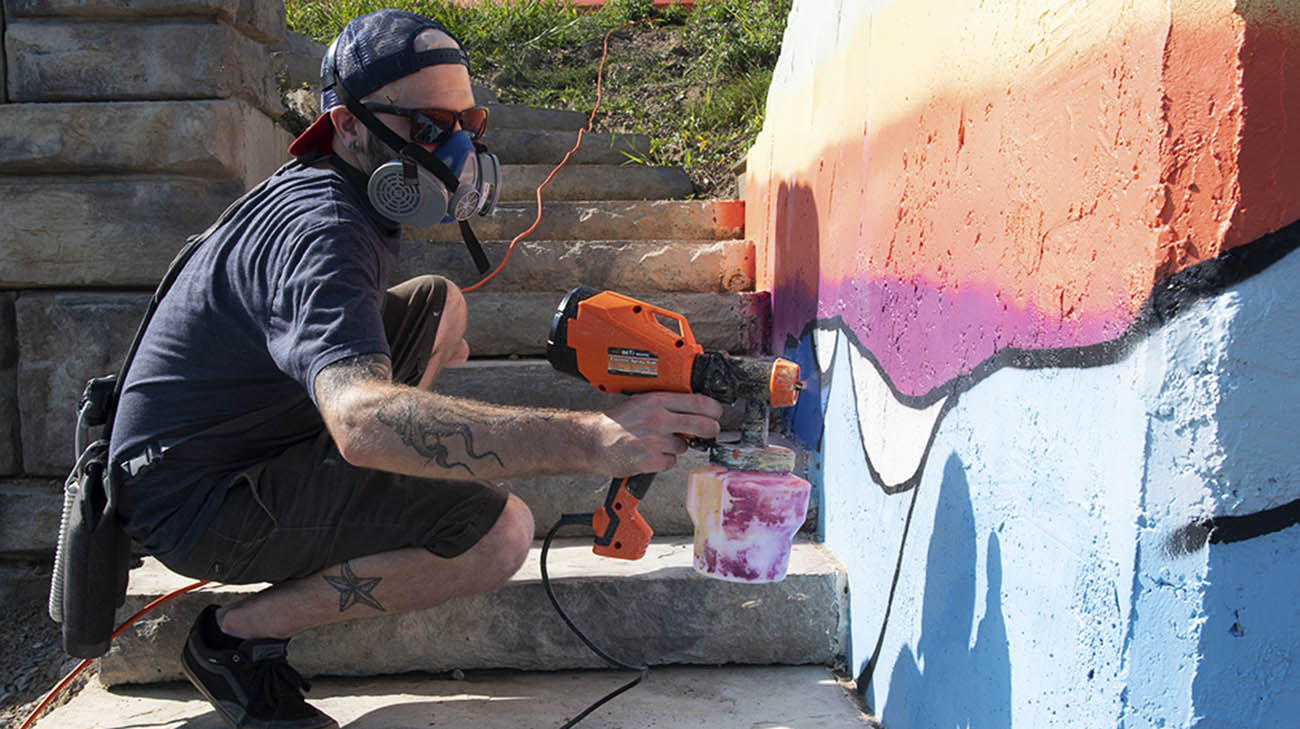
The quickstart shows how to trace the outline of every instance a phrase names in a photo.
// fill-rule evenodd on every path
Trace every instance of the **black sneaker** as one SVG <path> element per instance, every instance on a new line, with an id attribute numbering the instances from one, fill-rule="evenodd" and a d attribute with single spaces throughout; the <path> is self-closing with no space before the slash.
<path id="1" fill-rule="evenodd" d="M 309 689 L 309 684 L 287 662 L 287 640 L 255 639 L 240 642 L 237 648 L 223 649 L 211 648 L 204 637 L 204 624 L 209 620 L 214 627 L 217 605 L 209 605 L 200 615 L 191 630 L 182 655 L 183 670 L 191 682 L 217 710 L 227 724 L 236 729 L 338 729 L 338 723 L 303 700 L 302 691 Z"/>

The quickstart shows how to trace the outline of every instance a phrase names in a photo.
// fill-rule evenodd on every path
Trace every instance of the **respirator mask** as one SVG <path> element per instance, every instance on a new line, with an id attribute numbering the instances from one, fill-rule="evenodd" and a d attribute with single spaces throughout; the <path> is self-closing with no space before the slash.
<path id="1" fill-rule="evenodd" d="M 401 156 L 378 167 L 370 176 L 366 185 L 368 198 L 377 211 L 386 218 L 407 225 L 422 226 L 468 220 L 477 215 L 488 215 L 495 207 L 499 190 L 500 166 L 496 155 L 478 152 L 466 131 L 458 130 L 445 137 L 432 154 L 456 177 L 457 185 L 453 191 L 430 171 L 408 156 Z"/>

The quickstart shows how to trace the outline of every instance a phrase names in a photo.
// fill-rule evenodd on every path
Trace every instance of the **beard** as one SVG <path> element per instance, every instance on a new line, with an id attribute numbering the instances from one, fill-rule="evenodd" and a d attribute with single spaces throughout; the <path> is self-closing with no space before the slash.
<path id="1" fill-rule="evenodd" d="M 362 143 L 361 148 L 358 152 L 358 161 L 360 170 L 368 177 L 377 169 L 384 164 L 396 158 L 396 154 L 369 129 L 363 127 Z"/>

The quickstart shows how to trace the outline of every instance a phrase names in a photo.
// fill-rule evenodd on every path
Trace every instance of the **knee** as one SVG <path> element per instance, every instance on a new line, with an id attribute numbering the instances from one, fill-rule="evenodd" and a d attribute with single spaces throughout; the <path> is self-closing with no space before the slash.
<path id="1" fill-rule="evenodd" d="M 476 547 L 483 567 L 481 574 L 485 581 L 491 583 L 487 589 L 502 584 L 518 571 L 529 554 L 534 534 L 534 520 L 530 508 L 520 499 L 511 493 L 501 514 L 494 525 Z"/>

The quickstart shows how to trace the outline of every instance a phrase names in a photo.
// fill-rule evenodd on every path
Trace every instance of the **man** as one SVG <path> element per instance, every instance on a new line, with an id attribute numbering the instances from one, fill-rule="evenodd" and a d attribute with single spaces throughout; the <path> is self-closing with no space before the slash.
<path id="1" fill-rule="evenodd" d="M 336 727 L 335 722 L 302 700 L 305 681 L 286 664 L 286 640 L 302 630 L 339 621 L 423 608 L 499 586 L 517 570 L 529 550 L 535 526 L 525 503 L 482 480 L 570 471 L 622 476 L 669 469 L 687 446 L 681 436 L 714 437 L 722 407 L 701 395 L 658 393 L 633 397 L 602 413 L 502 407 L 439 395 L 431 390 L 440 372 L 467 360 L 465 302 L 459 290 L 443 278 L 427 276 L 384 290 L 400 241 L 400 226 L 375 211 L 364 182 L 380 166 L 400 156 L 385 134 L 433 153 L 456 134 L 481 133 L 462 48 L 445 28 L 413 14 L 388 9 L 355 19 L 342 31 L 326 59 L 322 115 L 290 150 L 305 157 L 283 168 L 221 216 L 177 279 L 154 316 L 127 378 L 113 430 L 113 462 L 125 464 L 121 511 L 127 532 L 171 569 L 188 576 L 231 583 L 270 582 L 274 586 L 234 605 L 206 608 L 193 627 L 181 658 L 188 677 L 233 727 Z M 358 102 L 376 107 L 369 122 L 357 117 Z"/>

